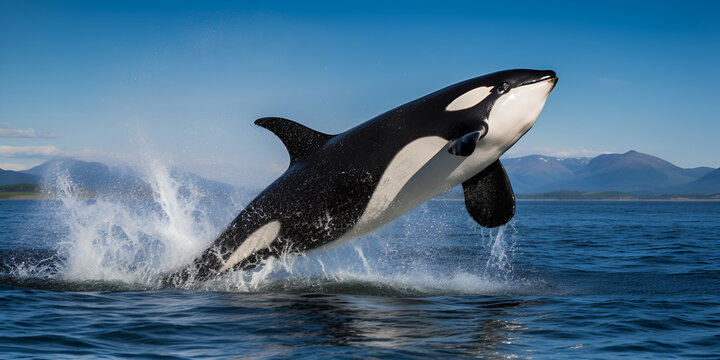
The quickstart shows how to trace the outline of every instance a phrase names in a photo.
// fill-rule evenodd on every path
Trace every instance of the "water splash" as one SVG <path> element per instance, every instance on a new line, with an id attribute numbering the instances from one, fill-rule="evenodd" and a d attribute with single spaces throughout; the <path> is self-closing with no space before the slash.
<path id="1" fill-rule="evenodd" d="M 154 281 L 161 274 L 188 263 L 207 246 L 217 232 L 215 224 L 210 217 L 208 194 L 203 192 L 198 185 L 179 176 L 172 176 L 167 165 L 159 161 L 151 161 L 147 167 L 141 170 L 142 178 L 150 190 L 149 198 L 138 197 L 134 194 L 112 192 L 108 193 L 99 193 L 95 199 L 88 199 L 67 174 L 56 174 L 48 179 L 59 203 L 54 216 L 67 230 L 65 238 L 59 242 L 58 248 L 64 259 L 60 273 L 63 278 L 75 280 L 115 280 L 148 284 Z"/>
<path id="2" fill-rule="evenodd" d="M 423 235 L 429 237 L 414 243 L 409 239 L 417 236 L 418 226 L 411 214 L 409 218 L 399 220 L 415 224 L 402 236 L 390 235 L 386 229 L 338 247 L 302 255 L 288 255 L 266 260 L 262 267 L 250 271 L 229 273 L 206 283 L 188 285 L 189 289 L 253 292 L 299 292 L 342 293 L 393 296 L 420 296 L 450 294 L 479 294 L 490 295 L 536 293 L 544 290 L 546 284 L 530 282 L 517 276 L 512 265 L 515 229 L 511 227 L 488 230 L 473 234 L 480 239 L 473 251 L 486 256 L 475 261 L 469 256 L 459 261 L 470 262 L 455 266 L 437 253 L 431 244 L 450 235 L 429 231 Z M 508 231 L 514 234 L 508 237 Z M 426 256 L 417 256 L 422 252 Z"/>
<path id="3" fill-rule="evenodd" d="M 517 234 L 512 224 L 507 226 L 499 227 L 494 233 L 490 231 L 484 239 L 487 239 L 485 246 L 490 249 L 490 253 L 485 263 L 484 270 L 484 275 L 487 277 L 501 278 L 507 280 L 512 280 L 514 274 L 512 262 L 514 255 L 514 247 L 516 243 L 515 235 Z M 506 234 L 508 227 L 511 229 L 510 235 Z"/>
<path id="4" fill-rule="evenodd" d="M 84 289 L 83 283 L 91 290 L 157 288 L 163 276 L 188 264 L 205 249 L 241 208 L 239 204 L 248 199 L 245 193 L 230 197 L 218 197 L 188 176 L 172 171 L 168 164 L 152 158 L 134 170 L 149 190 L 145 193 L 98 193 L 96 198 L 88 200 L 88 192 L 78 187 L 69 174 L 60 172 L 46 179 L 46 187 L 52 189 L 58 200 L 54 218 L 65 230 L 56 246 L 58 260 L 19 265 L 13 273 L 15 277 L 46 276 L 68 288 Z M 184 288 L 221 291 L 284 292 L 336 292 L 402 296 L 455 293 L 492 294 L 523 291 L 528 285 L 515 278 L 512 264 L 516 230 L 510 226 L 491 230 L 483 229 L 472 223 L 464 224 L 456 218 L 466 213 L 462 210 L 432 208 L 441 202 L 426 204 L 383 229 L 339 247 L 302 255 L 286 255 L 268 260 L 256 270 L 230 273 L 208 282 L 186 284 Z M 324 221 L 333 222 L 329 216 Z"/>

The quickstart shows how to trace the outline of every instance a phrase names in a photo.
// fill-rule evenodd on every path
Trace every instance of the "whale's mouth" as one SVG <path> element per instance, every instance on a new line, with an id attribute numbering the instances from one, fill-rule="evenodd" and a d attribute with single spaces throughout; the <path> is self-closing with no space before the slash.
<path id="1" fill-rule="evenodd" d="M 519 87 L 539 83 L 545 81 L 552 82 L 552 88 L 557 84 L 558 78 L 555 72 L 551 70 L 547 70 L 540 73 L 538 77 L 532 78 L 520 83 L 515 88 Z"/>

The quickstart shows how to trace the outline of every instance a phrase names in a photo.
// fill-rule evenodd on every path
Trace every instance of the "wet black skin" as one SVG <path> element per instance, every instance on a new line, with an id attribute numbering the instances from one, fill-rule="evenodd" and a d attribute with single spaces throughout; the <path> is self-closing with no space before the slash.
<path id="1" fill-rule="evenodd" d="M 486 122 L 493 104 L 505 92 L 515 87 L 555 78 L 555 73 L 551 71 L 523 70 L 506 70 L 478 77 L 452 85 L 384 113 L 341 134 L 331 135 L 319 133 L 287 120 L 278 118 L 257 119 L 256 124 L 267 128 L 277 134 L 289 149 L 291 160 L 288 170 L 255 198 L 234 220 L 209 248 L 188 267 L 163 279 L 166 285 L 177 285 L 189 279 L 204 280 L 215 277 L 230 256 L 251 233 L 268 223 L 277 219 L 281 225 L 279 236 L 270 247 L 258 251 L 234 266 L 232 270 L 251 269 L 269 257 L 279 255 L 285 252 L 296 253 L 312 250 L 335 240 L 352 228 L 364 211 L 380 178 L 395 155 L 405 146 L 416 139 L 429 136 L 438 136 L 448 140 L 458 139 L 492 124 Z M 450 112 L 445 111 L 447 105 L 462 94 L 481 86 L 494 87 L 489 96 L 480 103 L 468 109 Z"/>

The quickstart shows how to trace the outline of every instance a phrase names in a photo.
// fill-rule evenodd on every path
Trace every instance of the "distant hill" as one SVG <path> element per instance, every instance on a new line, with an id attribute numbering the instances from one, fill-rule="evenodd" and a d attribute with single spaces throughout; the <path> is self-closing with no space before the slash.
<path id="1" fill-rule="evenodd" d="M 26 183 L 43 183 L 45 190 L 53 192 L 56 178 L 65 176 L 82 192 L 90 194 L 105 194 L 138 197 L 146 197 L 152 195 L 152 190 L 143 175 L 129 168 L 109 166 L 98 162 L 87 162 L 69 158 L 58 157 L 50 160 L 40 165 L 21 172 L 14 172 L 34 181 L 19 181 Z M 178 169 L 171 169 L 170 174 L 173 179 L 181 179 L 182 184 L 194 184 L 206 193 L 222 196 L 228 196 L 238 190 L 234 186 L 215 181 L 209 180 L 195 174 Z"/>
<path id="2" fill-rule="evenodd" d="M 682 169 L 682 172 L 687 175 L 694 178 L 700 178 L 716 170 L 710 167 L 697 167 L 695 168 L 686 168 Z"/>
<path id="3" fill-rule="evenodd" d="M 606 192 L 619 192 L 641 194 L 665 194 L 669 193 L 686 194 L 707 194 L 720 193 L 720 182 L 716 176 L 710 176 L 718 171 L 708 167 L 685 169 L 674 165 L 662 159 L 635 151 L 630 151 L 623 154 L 605 154 L 592 158 L 576 158 L 566 159 L 534 155 L 503 160 L 516 193 L 525 194 L 533 194 L 557 191 Z M 705 180 L 699 181 L 707 176 Z"/>
<path id="4" fill-rule="evenodd" d="M 657 157 L 632 151 L 622 154 L 612 154 L 600 155 L 590 160 L 585 167 L 578 170 L 573 178 L 549 184 L 543 187 L 539 187 L 537 192 L 560 190 L 601 191 L 614 191 L 648 193 L 657 193 L 667 189 L 691 182 L 698 178 L 690 176 L 683 169 Z"/>
<path id="5" fill-rule="evenodd" d="M 129 170 L 116 167 L 110 167 L 104 164 L 97 162 L 87 162 L 69 158 L 59 157 L 50 160 L 42 164 L 21 172 L 40 178 L 55 178 L 59 176 L 66 176 L 77 186 L 85 190 L 96 193 L 103 192 L 138 192 L 143 193 L 148 191 L 147 186 L 139 177 Z M 52 186 L 52 181 L 44 181 L 47 185 Z"/>
<path id="6" fill-rule="evenodd" d="M 692 192 L 700 194 L 711 194 L 720 193 L 720 168 L 719 168 L 712 171 L 698 179 L 692 182 L 686 186 L 689 192 Z"/>
<path id="7" fill-rule="evenodd" d="M 0 186 L 5 185 L 12 185 L 16 184 L 27 183 L 38 184 L 40 181 L 40 177 L 30 174 L 10 170 L 6 170 L 0 169 Z"/>
<path id="8" fill-rule="evenodd" d="M 545 185 L 570 179 L 575 176 L 575 172 L 579 170 L 589 162 L 589 158 L 561 158 L 538 155 L 531 155 L 518 158 L 503 159 L 502 162 L 509 175 L 513 188 L 518 193 L 532 193 L 536 189 Z"/>

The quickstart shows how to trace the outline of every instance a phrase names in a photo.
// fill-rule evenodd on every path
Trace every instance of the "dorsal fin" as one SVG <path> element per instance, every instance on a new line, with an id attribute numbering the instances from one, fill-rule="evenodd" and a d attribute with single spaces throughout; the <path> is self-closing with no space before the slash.
<path id="1" fill-rule="evenodd" d="M 274 133 L 284 144 L 290 156 L 290 163 L 292 164 L 312 154 L 325 144 L 333 136 L 316 131 L 298 123 L 288 119 L 276 117 L 264 117 L 256 120 L 254 123 Z"/>

